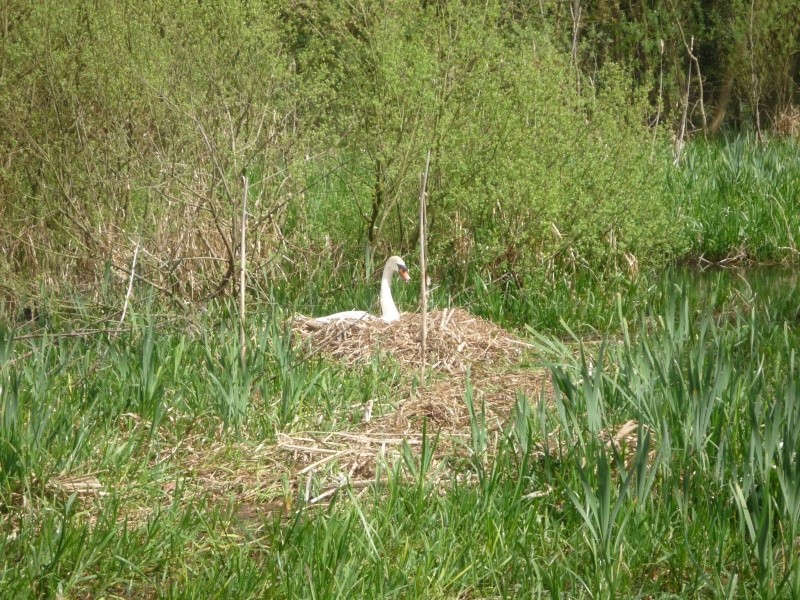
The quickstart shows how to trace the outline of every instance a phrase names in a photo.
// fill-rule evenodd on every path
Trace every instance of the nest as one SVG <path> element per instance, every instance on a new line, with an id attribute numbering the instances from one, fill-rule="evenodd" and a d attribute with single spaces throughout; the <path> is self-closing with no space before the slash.
<path id="1" fill-rule="evenodd" d="M 398 392 L 393 412 L 372 418 L 372 399 L 364 406 L 364 419 L 353 431 L 336 433 L 304 432 L 280 436 L 278 447 L 293 466 L 296 493 L 310 505 L 326 501 L 341 488 L 347 486 L 359 493 L 375 480 L 379 463 L 390 464 L 400 456 L 405 446 L 415 454 L 422 442 L 423 422 L 427 422 L 431 432 L 441 433 L 433 458 L 434 465 L 445 462 L 454 456 L 467 455 L 471 415 L 465 398 L 467 386 L 471 386 L 474 409 L 493 438 L 498 438 L 515 406 L 518 392 L 524 393 L 530 401 L 537 401 L 543 392 L 549 398 L 550 381 L 545 370 L 524 364 L 525 353 L 532 347 L 494 324 L 459 308 L 431 311 L 427 317 L 425 364 L 429 377 L 423 385 L 413 385 L 411 376 Z M 295 316 L 292 325 L 293 333 L 305 343 L 309 355 L 323 354 L 349 366 L 367 363 L 377 356 L 389 358 L 407 371 L 418 372 L 423 364 L 420 314 L 404 314 L 398 322 L 386 323 L 376 318 L 323 323 L 309 317 Z"/>
<path id="2" fill-rule="evenodd" d="M 285 454 L 285 460 L 294 467 L 293 487 L 297 497 L 309 505 L 314 505 L 329 498 L 342 488 L 347 487 L 360 494 L 378 482 L 385 483 L 393 463 L 400 459 L 405 448 L 416 454 L 424 442 L 421 433 L 337 432 L 323 432 L 305 431 L 291 435 L 279 434 L 277 448 Z M 459 451 L 452 437 L 439 441 L 433 462 L 440 463 L 445 457 L 456 455 Z"/>
<path id="3" fill-rule="evenodd" d="M 377 319 L 349 320 L 321 323 L 312 318 L 296 316 L 293 323 L 293 330 L 311 345 L 314 352 L 324 353 L 347 364 L 369 361 L 379 350 L 390 356 L 401 365 L 419 367 L 422 363 L 421 314 L 404 314 L 399 322 L 387 323 Z M 453 374 L 466 372 L 470 365 L 493 365 L 512 362 L 519 358 L 526 345 L 513 337 L 501 328 L 462 309 L 452 308 L 428 313 L 425 357 L 426 365 L 435 371 Z"/>
<path id="4" fill-rule="evenodd" d="M 473 406 L 476 414 L 482 415 L 489 430 L 501 430 L 516 404 L 518 392 L 524 394 L 530 402 L 535 402 L 544 390 L 547 397 L 551 397 L 551 383 L 547 372 L 542 369 L 516 369 L 500 372 L 486 372 L 479 370 L 466 377 L 450 377 L 442 378 L 414 391 L 400 404 L 395 412 L 384 416 L 370 424 L 364 424 L 371 430 L 382 429 L 396 431 L 408 431 L 419 430 L 424 419 L 436 428 L 452 434 L 458 434 L 469 430 L 471 416 L 465 398 L 468 383 L 472 389 Z"/>
<path id="5" fill-rule="evenodd" d="M 533 400 L 549 385 L 545 370 L 521 367 L 519 363 L 529 345 L 515 338 L 508 331 L 459 307 L 429 312 L 426 335 L 425 366 L 430 369 L 431 378 L 426 385 L 403 390 L 395 411 L 371 421 L 366 414 L 360 432 L 403 433 L 418 432 L 424 419 L 441 430 L 456 434 L 469 429 L 470 416 L 465 396 L 468 381 L 472 388 L 474 405 L 477 412 L 485 411 L 488 426 L 499 429 L 515 404 L 518 390 Z M 410 371 L 422 367 L 421 314 L 404 314 L 399 322 L 385 323 L 377 318 L 324 323 L 302 316 L 294 317 L 293 328 L 296 334 L 307 343 L 311 354 L 321 353 L 350 365 L 367 362 L 377 355 L 387 356 Z"/>

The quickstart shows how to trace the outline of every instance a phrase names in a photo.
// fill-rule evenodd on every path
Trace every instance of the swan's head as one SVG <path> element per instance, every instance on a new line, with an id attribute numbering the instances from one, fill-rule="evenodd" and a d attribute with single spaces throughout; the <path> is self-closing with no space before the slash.
<path id="1" fill-rule="evenodd" d="M 388 259 L 387 264 L 392 266 L 392 272 L 397 272 L 404 282 L 408 282 L 410 279 L 409 270 L 402 258 L 398 256 L 393 256 Z"/>

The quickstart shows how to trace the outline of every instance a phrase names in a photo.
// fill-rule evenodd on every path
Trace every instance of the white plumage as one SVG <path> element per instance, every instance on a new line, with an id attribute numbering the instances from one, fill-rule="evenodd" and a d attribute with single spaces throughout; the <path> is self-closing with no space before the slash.
<path id="1" fill-rule="evenodd" d="M 386 262 L 381 280 L 380 301 L 382 314 L 380 318 L 385 322 L 393 322 L 399 320 L 400 314 L 394 302 L 391 291 L 391 280 L 394 273 L 398 273 L 401 278 L 407 283 L 410 278 L 407 267 L 400 256 L 391 256 Z M 366 311 L 352 310 L 316 318 L 315 321 L 323 324 L 343 320 L 369 320 L 378 318 Z"/>

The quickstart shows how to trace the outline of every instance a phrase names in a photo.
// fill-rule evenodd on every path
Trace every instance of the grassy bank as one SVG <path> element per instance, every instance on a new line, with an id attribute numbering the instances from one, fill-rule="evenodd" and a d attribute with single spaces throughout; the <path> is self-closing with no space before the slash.
<path id="1" fill-rule="evenodd" d="M 684 161 L 673 173 L 669 185 L 670 192 L 678 198 L 686 219 L 686 234 L 690 247 L 685 259 L 729 262 L 742 261 L 795 263 L 798 259 L 798 237 L 800 233 L 800 213 L 797 209 L 800 202 L 800 148 L 793 138 L 772 139 L 765 143 L 758 142 L 753 135 L 741 135 L 711 142 L 697 140 L 688 145 Z"/>
<path id="2" fill-rule="evenodd" d="M 521 395 L 501 431 L 489 426 L 478 403 L 469 428 L 456 437 L 438 435 L 430 425 L 378 461 L 366 484 L 353 470 L 337 475 L 353 482 L 322 500 L 321 471 L 335 475 L 343 454 L 298 478 L 291 453 L 275 442 L 308 431 L 358 433 L 365 401 L 373 400 L 376 416 L 396 410 L 410 376 L 384 359 L 353 369 L 319 357 L 302 361 L 291 347 L 278 310 L 250 322 L 247 366 L 240 365 L 237 333 L 225 311 L 176 323 L 147 312 L 134 314 L 125 330 L 58 336 L 79 329 L 78 322 L 53 322 L 48 335 L 4 331 L 0 351 L 0 487 L 2 518 L 0 591 L 7 597 L 36 593 L 44 597 L 357 597 L 573 597 L 663 595 L 786 597 L 800 593 L 797 547 L 800 507 L 800 400 L 797 396 L 797 323 L 794 288 L 765 302 L 758 289 L 717 272 L 690 292 L 678 277 L 660 284 L 651 310 L 618 308 L 615 338 L 586 344 L 583 354 L 549 336 L 539 336 L 535 362 L 550 365 L 555 393 L 527 398 Z"/>
<path id="3" fill-rule="evenodd" d="M 762 144 L 752 135 L 745 134 L 707 142 L 698 137 L 690 141 L 678 166 L 670 165 L 663 180 L 663 194 L 651 202 L 669 202 L 675 222 L 668 246 L 655 256 L 640 257 L 621 241 L 618 248 L 612 235 L 602 237 L 596 254 L 555 234 L 541 242 L 539 254 L 526 254 L 514 236 L 504 236 L 505 258 L 490 261 L 495 245 L 482 254 L 490 222 L 455 230 L 435 233 L 429 241 L 437 250 L 429 256 L 429 269 L 434 279 L 433 303 L 437 306 L 460 305 L 514 330 L 529 325 L 539 330 L 560 331 L 562 320 L 575 330 L 588 335 L 615 328 L 616 296 L 622 296 L 626 314 L 631 314 L 659 297 L 653 293 L 665 268 L 675 264 L 706 267 L 710 265 L 740 266 L 797 264 L 796 238 L 800 233 L 799 201 L 800 161 L 797 142 L 789 138 L 772 138 Z M 327 239 L 330 243 L 316 252 L 286 253 L 294 258 L 256 284 L 261 297 L 296 306 L 306 314 L 319 314 L 369 305 L 374 300 L 375 272 L 379 270 L 380 250 L 368 252 L 352 190 L 342 185 L 337 173 L 325 178 L 315 178 L 308 190 L 310 211 L 292 221 L 291 236 L 312 232 L 311 240 Z M 406 306 L 413 306 L 419 291 L 414 284 L 398 292 Z M 405 258 L 416 269 L 414 248 Z M 658 158 L 668 163 L 670 157 L 666 152 Z M 615 231 L 610 219 L 603 226 Z M 369 201 L 366 195 L 359 201 L 364 205 Z M 400 230 L 400 221 L 391 221 Z M 601 222 L 602 215 L 591 213 Z M 647 237 L 643 230 L 636 235 Z"/>

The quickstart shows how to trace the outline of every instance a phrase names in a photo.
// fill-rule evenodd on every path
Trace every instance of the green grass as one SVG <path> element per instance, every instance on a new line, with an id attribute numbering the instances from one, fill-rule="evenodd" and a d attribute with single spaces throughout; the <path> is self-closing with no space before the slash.
<path id="1" fill-rule="evenodd" d="M 429 304 L 431 310 L 458 306 L 512 330 L 521 330 L 532 325 L 536 330 L 563 333 L 562 321 L 583 333 L 596 336 L 614 326 L 617 294 L 622 296 L 629 313 L 644 305 L 650 297 L 650 287 L 662 277 L 653 273 L 633 280 L 621 273 L 609 273 L 580 270 L 570 274 L 564 274 L 551 278 L 542 278 L 539 285 L 521 286 L 508 279 L 493 280 L 474 272 L 464 285 L 433 278 Z M 299 264 L 295 270 L 285 269 L 285 278 L 256 290 L 271 306 L 292 306 L 296 311 L 309 316 L 319 316 L 344 310 L 359 309 L 369 310 L 374 314 L 381 314 L 378 299 L 381 264 L 373 265 L 368 276 L 364 273 L 363 260 L 338 264 L 326 256 L 321 256 L 313 269 L 306 263 Z M 405 257 L 412 274 L 411 283 L 403 284 L 395 277 L 392 288 L 392 294 L 401 312 L 419 311 L 419 267 L 414 255 Z M 266 274 L 261 280 L 271 281 Z"/>
<path id="2" fill-rule="evenodd" d="M 643 306 L 650 296 L 650 290 L 645 277 L 633 281 L 620 274 L 579 272 L 569 276 L 565 275 L 552 280 L 543 280 L 539 286 L 520 287 L 508 282 L 486 280 L 475 274 L 471 285 L 450 296 L 443 293 L 433 295 L 433 306 L 447 306 L 451 304 L 466 307 L 472 312 L 512 330 L 520 330 L 528 326 L 557 335 L 563 335 L 563 322 L 584 335 L 594 337 L 615 327 L 617 296 L 622 296 L 627 314 Z M 660 275 L 651 274 L 651 278 L 658 280 Z"/>
<path id="3" fill-rule="evenodd" d="M 405 375 L 384 361 L 349 370 L 321 358 L 303 361 L 288 341 L 281 311 L 267 311 L 250 322 L 248 359 L 243 369 L 231 314 L 223 305 L 196 322 L 171 322 L 145 309 L 133 315 L 131 331 L 77 336 L 25 337 L 4 327 L 0 341 L 0 590 L 2 597 L 263 597 L 286 598 L 383 597 L 792 597 L 800 593 L 800 402 L 795 349 L 798 345 L 797 292 L 772 280 L 747 284 L 729 271 L 712 271 L 697 281 L 677 272 L 650 290 L 650 310 L 626 304 L 620 295 L 611 337 L 583 344 L 547 334 L 531 334 L 552 371 L 555 397 L 519 398 L 503 432 L 487 431 L 482 408 L 464 391 L 473 421 L 464 438 L 445 439 L 428 430 L 423 442 L 379 463 L 373 487 L 339 489 L 328 506 L 306 504 L 302 487 L 293 488 L 290 459 L 274 449 L 278 433 L 355 430 L 363 401 L 376 399 L 377 413 L 391 411 Z M 101 490 L 68 487 L 80 477 L 102 486 Z M 629 422 L 629 434 L 614 445 L 608 440 Z M 64 333 L 82 318 L 78 310 L 72 320 L 57 323 Z"/>
<path id="4" fill-rule="evenodd" d="M 695 141 L 687 146 L 685 157 L 670 182 L 671 192 L 677 196 L 687 218 L 687 232 L 690 242 L 690 256 L 715 261 L 731 258 L 741 258 L 762 262 L 796 262 L 800 229 L 800 186 L 800 149 L 793 139 L 772 139 L 762 145 L 751 135 L 740 135 L 729 139 L 711 142 Z"/>
<path id="5" fill-rule="evenodd" d="M 193 475 L 212 469 L 232 469 L 252 456 L 256 447 L 274 445 L 276 434 L 306 428 L 317 430 L 338 429 L 369 399 L 376 399 L 375 414 L 389 409 L 398 374 L 389 366 L 370 365 L 353 371 L 318 360 L 302 361 L 288 341 L 279 312 L 251 322 L 248 362 L 240 367 L 237 329 L 220 324 L 230 320 L 222 309 L 195 329 L 193 323 L 169 324 L 152 314 L 133 315 L 131 332 L 74 336 L 43 333 L 14 341 L 10 330 L 3 328 L 0 343 L 0 497 L 2 516 L 0 596 L 9 597 L 32 589 L 46 597 L 69 592 L 73 597 L 129 586 L 140 596 L 149 588 L 165 590 L 173 583 L 170 564 L 191 573 L 184 560 L 206 569 L 204 558 L 230 545 L 220 523 L 230 518 L 228 500 L 209 500 L 202 488 L 192 484 Z M 83 488 L 73 497 L 69 482 L 82 476 L 102 484 L 102 494 Z M 181 489 L 191 491 L 190 499 L 181 499 Z M 282 490 L 267 489 L 268 495 L 281 496 Z M 210 464 L 195 464 L 207 456 Z"/>
<path id="6" fill-rule="evenodd" d="M 379 266 L 319 248 L 313 258 L 286 254 L 273 271 L 253 280 L 246 363 L 242 364 L 234 308 L 223 303 L 191 315 L 159 314 L 155 302 L 135 298 L 124 329 L 94 319 L 119 307 L 113 290 L 102 287 L 93 306 L 41 294 L 30 322 L 0 315 L 0 597 L 478 598 L 559 597 L 796 597 L 800 595 L 800 409 L 796 350 L 800 335 L 800 292 L 793 272 L 781 269 L 647 272 L 632 280 L 621 272 L 580 270 L 523 287 L 469 272 L 463 286 L 435 280 L 430 308 L 462 307 L 533 339 L 554 383 L 554 395 L 518 400 L 502 432 L 487 430 L 484 407 L 474 403 L 470 385 L 463 392 L 472 419 L 462 438 L 450 439 L 426 430 L 423 442 L 378 460 L 373 486 L 344 486 L 322 504 L 307 499 L 324 491 L 321 473 L 298 479 L 294 458 L 276 447 L 283 434 L 358 431 L 364 402 L 374 401 L 373 415 L 391 413 L 413 379 L 390 361 L 377 359 L 354 369 L 317 356 L 306 359 L 290 339 L 284 320 L 293 312 L 315 315 L 356 308 L 377 310 Z M 797 146 L 774 142 L 757 150 L 752 140 L 736 139 L 723 146 L 693 143 L 671 184 L 684 203 L 692 254 L 713 261 L 735 256 L 782 263 L 795 259 Z M 393 293 L 401 311 L 416 310 L 418 286 L 394 284 Z M 326 478 L 347 476 L 345 466 L 334 460 L 323 465 Z M 629 433 L 615 445 L 608 441 L 627 424 Z"/>
<path id="7" fill-rule="evenodd" d="M 636 328 L 624 325 L 622 340 L 603 346 L 595 356 L 592 371 L 584 359 L 554 365 L 560 426 L 579 441 L 569 453 L 577 460 L 566 492 L 589 532 L 589 563 L 595 565 L 595 588 L 635 595 L 654 590 L 647 581 L 634 581 L 630 575 L 653 567 L 659 572 L 660 590 L 684 594 L 730 595 L 754 595 L 776 597 L 797 595 L 800 575 L 796 554 L 800 482 L 798 467 L 800 414 L 796 386 L 797 327 L 766 320 L 760 310 L 721 316 L 686 299 L 667 293 L 661 310 L 643 317 Z M 637 422 L 637 451 L 610 448 L 598 434 L 630 420 Z M 563 360 L 571 354 L 567 348 L 545 340 L 545 346 Z M 640 449 L 651 435 L 653 453 L 648 459 Z M 636 564 L 640 549 L 645 548 L 644 563 Z M 609 474 L 609 464 L 620 470 L 616 478 Z M 658 557 L 659 565 L 647 564 Z"/>
<path id="8" fill-rule="evenodd" d="M 361 494 L 342 488 L 328 508 L 307 507 L 273 448 L 278 432 L 347 431 L 359 422 L 362 403 L 375 398 L 377 413 L 391 411 L 405 375 L 383 361 L 354 370 L 320 359 L 300 360 L 282 325 L 292 292 L 276 286 L 263 293 L 271 303 L 249 323 L 249 362 L 242 368 L 233 316 L 227 306 L 213 308 L 206 317 L 173 321 L 143 307 L 131 316 L 132 331 L 60 337 L 92 319 L 86 306 L 41 306 L 36 320 L 15 334 L 6 328 L 0 337 L 0 501 L 2 505 L 0 595 L 164 597 L 511 597 L 670 596 L 785 597 L 800 593 L 796 553 L 800 501 L 795 349 L 800 298 L 790 272 L 748 273 L 712 269 L 701 276 L 679 270 L 661 280 L 610 278 L 593 274 L 558 280 L 527 294 L 510 286 L 479 280 L 452 298 L 443 287 L 434 292 L 432 306 L 460 305 L 518 330 L 527 324 L 547 334 L 539 343 L 549 356 L 558 394 L 555 400 L 523 399 L 500 439 L 486 431 L 479 407 L 474 407 L 470 438 L 454 453 L 431 462 L 413 451 L 383 465 L 381 481 Z M 308 283 L 298 302 L 311 313 L 373 305 L 376 279 L 352 275 L 356 285 L 337 291 L 338 270 L 317 287 Z M 633 419 L 634 435 L 618 447 L 608 446 L 606 435 Z M 394 286 L 399 306 L 413 308 L 415 286 Z M 103 488 L 72 493 L 67 483 L 82 476 Z M 565 324 L 590 340 L 581 356 Z M 581 357 L 594 354 L 593 372 Z M 293 512 L 275 509 L 291 499 Z M 604 331 L 612 337 L 597 350 Z M 542 451 L 545 437 L 554 450 Z"/>

